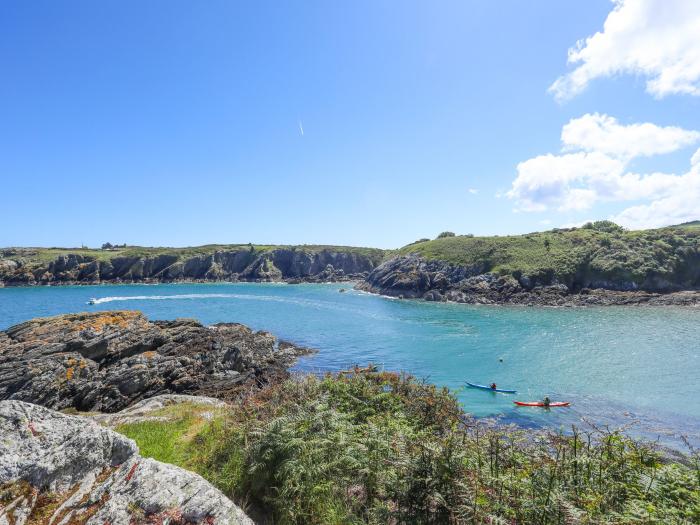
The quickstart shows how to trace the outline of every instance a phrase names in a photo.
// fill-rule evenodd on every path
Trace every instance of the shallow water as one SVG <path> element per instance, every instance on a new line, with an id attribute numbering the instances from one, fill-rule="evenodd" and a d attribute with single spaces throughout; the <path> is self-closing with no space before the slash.
<path id="1" fill-rule="evenodd" d="M 139 309 L 152 319 L 195 318 L 205 323 L 232 321 L 271 331 L 281 338 L 321 350 L 317 355 L 300 361 L 298 369 L 318 371 L 331 370 L 371 362 L 392 370 L 403 370 L 454 390 L 467 411 L 479 416 L 490 416 L 528 426 L 567 427 L 587 421 L 615 427 L 631 424 L 630 432 L 677 447 L 680 433 L 700 447 L 700 309 L 628 307 L 555 309 L 547 308 L 472 306 L 395 300 L 354 291 L 347 284 L 297 285 L 240 283 L 222 284 L 114 285 L 0 289 L 0 330 L 30 318 L 70 312 L 115 309 Z M 512 400 L 538 400 L 544 396 L 573 402 L 568 409 L 515 408 Z M 501 387 L 519 390 L 515 396 L 464 388 L 464 380 L 485 384 L 494 381 Z M 96 305 L 86 305 L 90 298 L 98 299 Z"/>

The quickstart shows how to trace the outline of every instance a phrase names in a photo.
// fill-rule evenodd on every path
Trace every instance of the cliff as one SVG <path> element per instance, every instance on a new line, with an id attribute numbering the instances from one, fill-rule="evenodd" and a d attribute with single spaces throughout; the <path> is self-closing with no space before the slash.
<path id="1" fill-rule="evenodd" d="M 358 288 L 386 295 L 472 303 L 543 304 L 548 305 L 631 304 L 700 304 L 700 229 L 696 227 L 675 227 L 641 231 L 625 231 L 610 222 L 602 221 L 585 227 L 534 233 L 520 236 L 490 237 L 456 236 L 420 241 L 400 249 L 395 256 L 375 268 Z"/>
<path id="2" fill-rule="evenodd" d="M 0 285 L 71 284 L 96 284 L 105 282 L 234 281 L 268 281 L 313 282 L 337 281 L 363 278 L 381 262 L 385 251 L 377 249 L 327 246 L 297 246 L 285 247 L 242 245 L 216 245 L 193 248 L 150 248 L 128 247 L 116 250 L 7 248 L 0 250 Z"/>

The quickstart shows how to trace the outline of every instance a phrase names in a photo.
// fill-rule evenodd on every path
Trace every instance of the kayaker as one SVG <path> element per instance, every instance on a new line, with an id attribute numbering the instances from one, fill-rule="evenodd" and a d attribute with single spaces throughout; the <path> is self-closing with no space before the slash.
<path id="1" fill-rule="evenodd" d="M 492 390 L 496 390 L 497 388 L 497 386 L 495 382 L 491 383 L 490 387 Z"/>
<path id="2" fill-rule="evenodd" d="M 547 396 L 545 396 L 542 402 L 543 406 L 545 407 L 549 407 L 551 402 L 550 398 Z"/>

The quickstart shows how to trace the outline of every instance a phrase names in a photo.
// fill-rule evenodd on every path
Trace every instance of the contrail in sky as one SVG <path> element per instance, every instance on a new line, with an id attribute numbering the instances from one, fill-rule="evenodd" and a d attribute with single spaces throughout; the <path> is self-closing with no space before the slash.
<path id="1" fill-rule="evenodd" d="M 298 123 L 301 135 L 304 136 L 304 131 L 303 126 L 301 121 L 299 119 Z"/>

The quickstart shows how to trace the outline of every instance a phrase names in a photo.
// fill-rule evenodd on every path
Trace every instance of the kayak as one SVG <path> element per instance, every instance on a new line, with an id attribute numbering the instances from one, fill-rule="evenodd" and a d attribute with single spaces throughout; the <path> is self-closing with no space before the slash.
<path id="1" fill-rule="evenodd" d="M 506 393 L 512 394 L 516 393 L 516 390 L 496 389 L 494 389 L 489 386 L 485 385 L 474 384 L 472 383 L 466 382 L 466 383 L 469 387 L 481 389 L 491 391 L 491 392 Z"/>
<path id="2" fill-rule="evenodd" d="M 515 401 L 514 403 L 519 406 L 543 407 L 545 407 L 544 403 L 540 402 L 523 402 Z M 571 404 L 568 402 L 551 402 L 548 407 L 565 407 Z"/>

